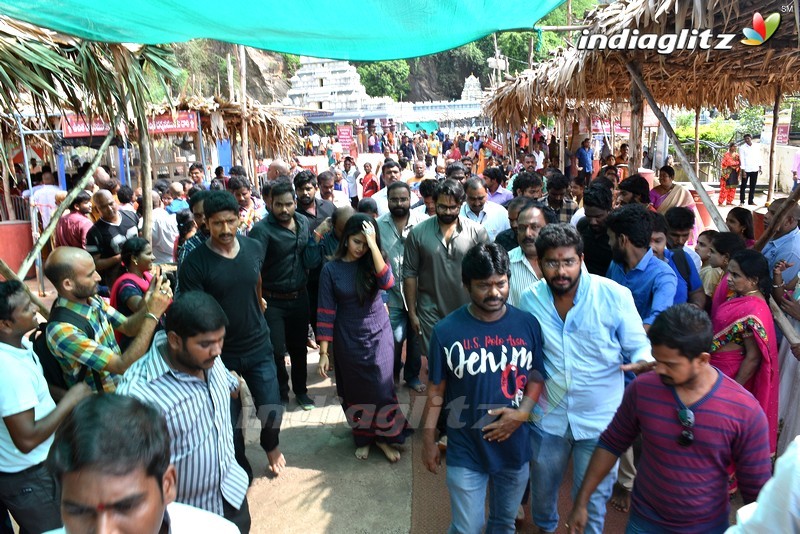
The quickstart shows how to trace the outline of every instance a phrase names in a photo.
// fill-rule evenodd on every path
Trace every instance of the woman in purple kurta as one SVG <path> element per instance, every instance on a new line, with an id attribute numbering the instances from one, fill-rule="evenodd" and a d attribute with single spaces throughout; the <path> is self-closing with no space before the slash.
<path id="1" fill-rule="evenodd" d="M 327 263 L 321 272 L 318 307 L 317 338 L 320 344 L 319 372 L 325 378 L 330 367 L 328 345 L 332 343 L 336 358 L 335 375 L 338 394 L 357 447 L 356 456 L 361 459 L 367 458 L 371 444 L 375 443 L 391 462 L 396 462 L 401 455 L 390 444 L 402 443 L 411 431 L 399 406 L 394 389 L 393 373 L 394 365 L 394 343 L 388 315 L 378 289 L 389 289 L 394 283 L 393 275 L 380 250 L 380 239 L 374 218 L 359 214 L 351 217 L 347 223 L 333 260 Z"/>

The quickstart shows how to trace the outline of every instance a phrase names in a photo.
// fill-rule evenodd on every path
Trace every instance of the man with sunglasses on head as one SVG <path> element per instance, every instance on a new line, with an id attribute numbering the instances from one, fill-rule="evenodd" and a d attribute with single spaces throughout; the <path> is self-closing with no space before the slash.
<path id="1" fill-rule="evenodd" d="M 639 376 L 626 390 L 621 404 L 609 426 L 600 437 L 567 523 L 570 534 L 582 533 L 587 522 L 587 503 L 592 492 L 614 466 L 618 458 L 641 433 L 643 442 L 639 470 L 632 496 L 632 507 L 626 534 L 695 533 L 712 534 L 726 532 L 729 517 L 728 466 L 734 465 L 739 488 L 745 503 L 754 501 L 765 482 L 770 478 L 771 466 L 766 417 L 756 400 L 740 385 L 710 365 L 708 348 L 712 345 L 712 325 L 707 315 L 692 305 L 680 304 L 667 309 L 656 318 L 648 332 L 656 362 L 655 372 Z"/>

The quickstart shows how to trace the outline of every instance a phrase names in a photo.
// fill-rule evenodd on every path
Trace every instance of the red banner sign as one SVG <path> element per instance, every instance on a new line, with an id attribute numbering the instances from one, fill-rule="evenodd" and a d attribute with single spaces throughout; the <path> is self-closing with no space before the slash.
<path id="1" fill-rule="evenodd" d="M 341 145 L 344 152 L 349 152 L 351 144 L 353 143 L 353 133 L 351 125 L 337 125 L 337 134 L 338 140 Z"/>
<path id="2" fill-rule="evenodd" d="M 504 156 L 504 150 L 503 145 L 492 139 L 488 139 L 484 141 L 485 145 L 490 148 L 491 151 L 500 156 Z"/>
<path id="3" fill-rule="evenodd" d="M 197 113 L 192 111 L 180 111 L 176 115 L 166 114 L 148 118 L 148 132 L 155 134 L 182 133 L 198 132 Z M 86 116 L 73 114 L 67 114 L 62 117 L 62 128 L 64 137 L 69 138 L 99 136 L 106 136 L 111 128 L 99 118 L 94 118 L 90 124 Z"/>

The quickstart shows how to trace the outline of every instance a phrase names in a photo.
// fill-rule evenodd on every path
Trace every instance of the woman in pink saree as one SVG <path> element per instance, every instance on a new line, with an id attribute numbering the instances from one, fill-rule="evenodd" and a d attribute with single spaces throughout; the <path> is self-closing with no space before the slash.
<path id="1" fill-rule="evenodd" d="M 779 376 L 778 371 L 778 351 L 773 319 L 767 300 L 771 292 L 771 278 L 767 261 L 761 253 L 751 250 L 739 250 L 730 259 L 727 272 L 727 291 L 722 282 L 715 293 L 712 308 L 712 321 L 714 332 L 711 354 L 711 364 L 735 380 L 751 393 L 762 407 L 768 419 L 770 447 L 771 453 L 775 454 L 777 441 Z"/>

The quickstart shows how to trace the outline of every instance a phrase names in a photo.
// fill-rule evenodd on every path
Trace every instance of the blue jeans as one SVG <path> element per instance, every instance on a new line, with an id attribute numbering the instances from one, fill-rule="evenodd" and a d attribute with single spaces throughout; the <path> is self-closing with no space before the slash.
<path id="1" fill-rule="evenodd" d="M 507 469 L 492 475 L 462 467 L 447 466 L 446 482 L 450 493 L 452 519 L 448 534 L 479 534 L 486 523 L 486 533 L 504 533 L 513 534 L 515 530 L 515 520 L 517 511 L 525 490 L 529 472 L 529 463 L 515 469 Z M 489 515 L 488 524 L 485 520 L 485 507 L 487 484 L 489 488 Z"/>
<path id="2" fill-rule="evenodd" d="M 575 440 L 568 426 L 565 436 L 558 436 L 547 433 L 532 424 L 531 434 L 533 454 L 531 462 L 531 503 L 532 517 L 535 524 L 547 532 L 556 532 L 559 519 L 557 507 L 559 490 L 570 458 L 572 456 L 573 468 L 572 500 L 574 500 L 581 485 L 591 457 L 596 447 L 598 439 Z M 616 479 L 617 469 L 616 464 L 592 495 L 587 506 L 589 518 L 585 531 L 588 534 L 602 534 L 607 502 L 611 495 L 613 485 Z"/>
<path id="3" fill-rule="evenodd" d="M 411 332 L 408 313 L 405 309 L 393 307 L 389 307 L 389 315 L 394 341 L 394 378 L 399 380 L 400 370 L 402 366 L 402 356 L 403 342 L 406 341 L 406 359 L 403 371 L 405 382 L 415 379 L 419 380 L 419 375 L 421 368 L 421 356 L 420 337 Z"/>

